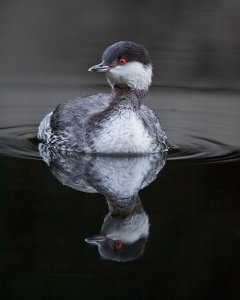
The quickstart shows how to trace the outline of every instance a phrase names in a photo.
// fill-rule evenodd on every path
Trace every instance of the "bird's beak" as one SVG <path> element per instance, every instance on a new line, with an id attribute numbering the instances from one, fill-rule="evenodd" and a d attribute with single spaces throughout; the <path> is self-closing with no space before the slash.
<path id="1" fill-rule="evenodd" d="M 90 237 L 85 239 L 86 242 L 90 244 L 94 244 L 98 245 L 98 244 L 107 240 L 107 237 L 106 236 L 96 235 L 97 236 Z"/>
<path id="2" fill-rule="evenodd" d="M 105 63 L 101 63 L 96 65 L 95 65 L 88 69 L 88 71 L 95 72 L 106 72 L 110 70 L 111 68 L 110 66 L 103 64 Z"/>

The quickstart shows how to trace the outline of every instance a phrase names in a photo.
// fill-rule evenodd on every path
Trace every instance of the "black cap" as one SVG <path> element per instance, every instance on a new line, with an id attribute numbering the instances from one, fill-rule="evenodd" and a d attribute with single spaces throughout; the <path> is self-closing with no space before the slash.
<path id="1" fill-rule="evenodd" d="M 143 254 L 147 241 L 147 237 L 143 237 L 136 241 L 132 243 L 124 243 L 123 241 L 121 248 L 117 250 L 115 249 L 114 244 L 114 240 L 101 236 L 94 236 L 96 237 L 84 239 L 86 240 L 85 241 L 91 244 L 97 245 L 100 256 L 105 259 L 120 262 L 127 262 L 138 259 Z"/>
<path id="2" fill-rule="evenodd" d="M 125 58 L 127 62 L 136 61 L 140 62 L 145 65 L 149 65 L 151 63 L 148 51 L 142 46 L 138 44 L 134 43 L 130 41 L 120 41 L 108 47 L 104 52 L 102 57 L 102 61 L 106 64 L 109 65 L 113 63 L 115 61 L 120 59 L 121 58 Z"/>

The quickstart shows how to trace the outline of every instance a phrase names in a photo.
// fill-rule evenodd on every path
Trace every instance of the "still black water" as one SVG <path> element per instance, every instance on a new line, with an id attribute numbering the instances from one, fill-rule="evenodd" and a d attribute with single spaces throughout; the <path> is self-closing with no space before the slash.
<path id="1" fill-rule="evenodd" d="M 239 195 L 240 179 L 239 172 L 240 168 L 240 109 L 239 92 L 214 90 L 180 89 L 153 87 L 144 102 L 157 112 L 173 148 L 166 157 L 137 158 L 55 157 L 46 163 L 40 156 L 35 138 L 39 121 L 60 102 L 72 97 L 106 91 L 102 86 L 93 86 L 20 84 L 1 84 L 0 121 L 0 161 L 1 175 L 0 179 L 1 215 L 0 231 L 1 241 L 1 299 L 239 299 L 240 291 L 240 199 Z M 103 223 L 107 227 L 109 209 L 117 209 L 111 202 L 122 198 L 133 199 L 134 205 L 126 204 L 130 216 L 139 211 L 145 221 L 134 219 L 132 226 L 137 233 L 139 225 L 146 234 L 137 258 L 126 262 L 118 262 L 101 257 L 96 246 L 90 245 L 84 239 L 101 233 Z M 118 220 L 118 229 L 123 224 Z"/>

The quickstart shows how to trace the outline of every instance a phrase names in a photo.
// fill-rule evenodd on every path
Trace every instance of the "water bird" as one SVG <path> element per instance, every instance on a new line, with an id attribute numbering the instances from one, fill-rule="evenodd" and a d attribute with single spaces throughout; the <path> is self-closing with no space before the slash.
<path id="1" fill-rule="evenodd" d="M 98 94 L 86 97 L 80 97 L 69 100 L 57 106 L 55 110 L 51 112 L 44 118 L 40 124 L 38 132 L 38 139 L 49 147 L 53 147 L 65 151 L 76 151 L 86 153 L 100 153 L 109 154 L 124 153 L 129 154 L 152 153 L 160 152 L 168 150 L 168 144 L 166 135 L 161 126 L 157 115 L 149 108 L 142 104 L 143 100 L 152 80 L 152 66 L 148 51 L 142 46 L 130 41 L 120 41 L 106 48 L 102 56 L 102 62 L 91 67 L 89 71 L 94 72 L 105 73 L 108 82 L 112 89 L 110 94 Z"/>
<path id="2" fill-rule="evenodd" d="M 55 149 L 46 150 L 47 146 L 41 143 L 40 153 L 44 160 L 48 165 L 54 177 L 62 184 L 82 192 L 91 193 L 101 193 L 104 197 L 104 203 L 107 203 L 108 208 L 108 212 L 104 219 L 100 230 L 97 228 L 97 234 L 90 235 L 85 240 L 88 244 L 97 246 L 98 252 L 102 258 L 114 261 L 123 262 L 131 261 L 140 258 L 144 252 L 147 242 L 149 234 L 149 218 L 147 213 L 144 209 L 139 195 L 139 191 L 147 186 L 156 179 L 157 175 L 163 168 L 165 164 L 167 156 L 167 152 L 162 152 L 146 155 L 111 156 L 105 155 L 96 155 L 79 153 L 75 151 L 63 153 Z M 93 212 L 97 209 L 89 203 L 89 211 L 87 219 L 81 220 L 94 224 L 96 216 Z"/>

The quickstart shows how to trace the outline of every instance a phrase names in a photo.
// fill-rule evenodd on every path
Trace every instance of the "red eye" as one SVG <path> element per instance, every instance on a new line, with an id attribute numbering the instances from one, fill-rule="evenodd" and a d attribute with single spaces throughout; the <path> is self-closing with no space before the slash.
<path id="1" fill-rule="evenodd" d="M 122 245 L 123 245 L 122 241 L 118 240 L 117 240 L 115 241 L 114 242 L 114 248 L 117 250 L 121 249 Z"/>
<path id="2" fill-rule="evenodd" d="M 118 62 L 120 65 L 126 64 L 126 59 L 122 58 L 120 58 Z"/>

